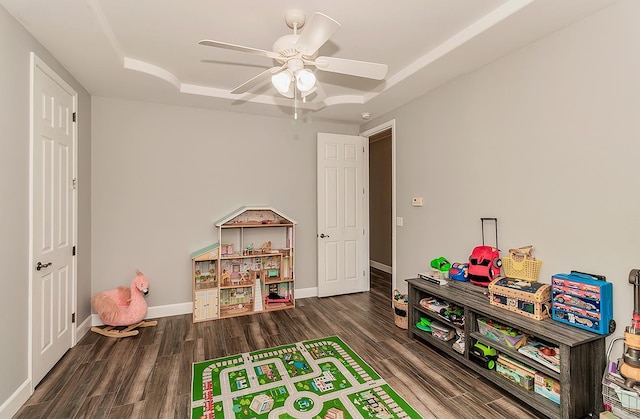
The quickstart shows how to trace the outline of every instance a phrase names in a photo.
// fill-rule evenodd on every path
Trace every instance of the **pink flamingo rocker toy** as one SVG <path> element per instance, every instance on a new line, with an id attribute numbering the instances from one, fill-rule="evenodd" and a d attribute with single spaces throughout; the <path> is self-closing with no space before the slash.
<path id="1" fill-rule="evenodd" d="M 92 298 L 91 302 L 94 310 L 98 315 L 106 327 L 92 327 L 91 330 L 96 333 L 110 337 L 124 337 L 137 335 L 139 331 L 133 329 L 157 325 L 157 321 L 145 321 L 143 320 L 147 313 L 147 304 L 144 298 L 148 294 L 149 286 L 149 282 L 146 276 L 140 271 L 136 271 L 137 276 L 133 279 L 129 288 L 123 286 L 96 294 Z M 116 329 L 117 326 L 127 326 L 123 329 Z"/>

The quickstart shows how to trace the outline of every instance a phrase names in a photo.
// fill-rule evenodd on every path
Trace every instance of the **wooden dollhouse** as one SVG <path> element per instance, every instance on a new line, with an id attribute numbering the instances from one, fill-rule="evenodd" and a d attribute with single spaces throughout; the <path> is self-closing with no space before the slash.
<path id="1" fill-rule="evenodd" d="M 192 253 L 193 311 L 193 321 L 196 322 L 219 318 L 231 317 L 263 311 L 285 309 L 294 307 L 294 242 L 296 221 L 273 208 L 256 206 L 258 207 L 242 207 L 215 222 L 218 235 L 218 243 Z"/>

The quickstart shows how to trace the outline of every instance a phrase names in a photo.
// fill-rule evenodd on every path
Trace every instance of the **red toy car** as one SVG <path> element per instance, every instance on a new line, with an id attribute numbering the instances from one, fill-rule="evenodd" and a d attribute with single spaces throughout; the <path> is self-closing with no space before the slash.
<path id="1" fill-rule="evenodd" d="M 468 277 L 471 283 L 482 286 L 487 286 L 490 282 L 501 274 L 501 270 L 502 262 L 499 256 L 499 251 L 497 248 L 490 246 L 476 246 L 473 250 L 469 258 Z"/>

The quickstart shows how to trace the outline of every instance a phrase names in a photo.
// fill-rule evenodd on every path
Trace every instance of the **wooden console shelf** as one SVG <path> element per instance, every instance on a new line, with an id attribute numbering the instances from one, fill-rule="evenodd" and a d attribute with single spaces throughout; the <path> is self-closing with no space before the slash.
<path id="1" fill-rule="evenodd" d="M 605 345 L 605 336 L 593 333 L 562 324 L 551 319 L 537 321 L 489 304 L 486 288 L 479 287 L 466 282 L 448 281 L 447 285 L 435 285 L 418 278 L 406 280 L 409 286 L 408 319 L 408 335 L 440 349 L 461 363 L 521 400 L 546 416 L 554 418 L 581 418 L 590 413 L 598 414 L 602 409 L 601 381 L 606 362 Z M 486 369 L 472 360 L 469 354 L 475 340 L 494 347 L 501 353 L 560 382 L 560 405 L 539 394 L 521 387 L 492 370 Z M 483 317 L 505 324 L 556 346 L 560 349 L 560 373 L 556 372 L 506 346 L 492 340 L 479 332 L 476 319 Z M 416 327 L 421 317 L 428 317 L 446 325 L 448 322 L 435 313 L 422 307 L 419 303 L 424 297 L 433 297 L 458 306 L 464 309 L 465 320 L 464 325 L 465 344 L 463 353 L 456 352 L 452 346 L 455 340 L 443 341 Z"/>

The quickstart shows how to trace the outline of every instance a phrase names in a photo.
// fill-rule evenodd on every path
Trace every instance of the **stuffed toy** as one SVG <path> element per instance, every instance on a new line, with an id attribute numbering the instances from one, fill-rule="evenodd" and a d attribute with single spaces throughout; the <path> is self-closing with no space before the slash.
<path id="1" fill-rule="evenodd" d="M 132 281 L 129 288 L 123 286 L 96 294 L 92 298 L 91 302 L 94 310 L 107 327 L 102 328 L 98 327 L 92 327 L 91 330 L 102 335 L 113 337 L 133 336 L 138 334 L 138 330 L 133 330 L 139 327 L 155 326 L 157 321 L 142 321 L 147 314 L 147 304 L 144 298 L 148 294 L 149 286 L 148 278 L 141 272 L 137 271 L 136 276 Z M 127 326 L 124 330 L 115 329 L 116 326 Z"/>

